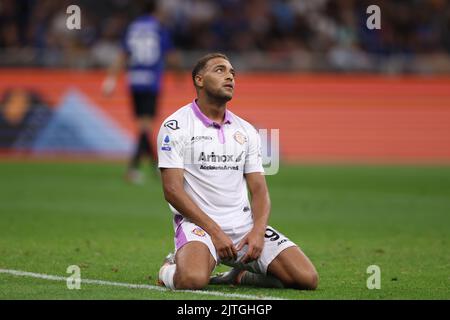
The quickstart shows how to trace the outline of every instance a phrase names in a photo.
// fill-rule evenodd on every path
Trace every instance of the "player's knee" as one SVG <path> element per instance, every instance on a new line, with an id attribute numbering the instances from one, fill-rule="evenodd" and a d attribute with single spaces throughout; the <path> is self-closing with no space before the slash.
<path id="1" fill-rule="evenodd" d="M 315 290 L 318 286 L 319 280 L 319 276 L 317 272 L 315 271 L 311 271 L 313 272 L 310 272 L 307 278 L 308 279 L 307 284 L 307 289 L 311 290 Z"/>
<path id="2" fill-rule="evenodd" d="M 308 290 L 315 290 L 318 286 L 319 278 L 318 273 L 314 270 L 310 271 L 303 274 L 301 280 L 296 282 L 297 287 Z"/>
<path id="3" fill-rule="evenodd" d="M 319 279 L 318 273 L 314 270 L 306 272 L 300 272 L 291 278 L 289 282 L 285 284 L 287 286 L 295 289 L 306 290 L 314 290 L 318 287 Z"/>
<path id="4" fill-rule="evenodd" d="M 192 272 L 189 272 L 178 275 L 176 280 L 175 283 L 176 288 L 179 289 L 198 290 L 203 288 L 207 286 L 209 282 L 209 276 L 204 274 L 200 272 L 194 272 L 196 271 Z"/>

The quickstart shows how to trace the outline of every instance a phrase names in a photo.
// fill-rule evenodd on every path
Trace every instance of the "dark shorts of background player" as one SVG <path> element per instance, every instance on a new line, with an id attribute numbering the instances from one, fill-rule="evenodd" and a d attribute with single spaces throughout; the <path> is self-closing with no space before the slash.
<path id="1" fill-rule="evenodd" d="M 133 102 L 135 116 L 139 118 L 143 116 L 154 117 L 156 113 L 156 110 L 158 98 L 158 94 L 153 92 L 147 91 L 132 91 L 131 94 Z"/>

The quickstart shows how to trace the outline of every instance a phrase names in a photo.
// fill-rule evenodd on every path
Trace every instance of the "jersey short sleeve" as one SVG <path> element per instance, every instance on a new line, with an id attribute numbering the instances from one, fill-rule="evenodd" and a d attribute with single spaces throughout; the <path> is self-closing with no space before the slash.
<path id="1" fill-rule="evenodd" d="M 157 146 L 158 158 L 158 168 L 184 168 L 184 152 L 185 140 L 181 129 L 176 129 L 178 126 L 176 120 L 169 120 L 162 124 L 158 136 Z"/>
<path id="2" fill-rule="evenodd" d="M 261 140 L 260 136 L 256 129 L 252 128 L 249 132 L 248 143 L 248 149 L 245 161 L 244 168 L 244 174 L 249 173 L 256 172 L 260 172 L 264 173 L 264 169 L 262 163 L 262 159 Z"/>

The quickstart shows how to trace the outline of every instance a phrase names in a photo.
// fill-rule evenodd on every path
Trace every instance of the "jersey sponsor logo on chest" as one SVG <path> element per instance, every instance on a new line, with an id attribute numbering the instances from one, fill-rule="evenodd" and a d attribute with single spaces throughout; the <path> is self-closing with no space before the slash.
<path id="1" fill-rule="evenodd" d="M 242 151 L 235 159 L 235 155 L 223 154 L 215 154 L 214 152 L 208 153 L 210 154 L 205 154 L 205 152 L 201 152 L 199 157 L 198 160 L 200 162 L 240 162 L 244 153 L 244 151 Z"/>
<path id="2" fill-rule="evenodd" d="M 202 136 L 193 136 L 191 139 L 191 143 L 193 143 L 203 141 L 211 141 L 214 139 L 210 136 L 200 135 Z"/>

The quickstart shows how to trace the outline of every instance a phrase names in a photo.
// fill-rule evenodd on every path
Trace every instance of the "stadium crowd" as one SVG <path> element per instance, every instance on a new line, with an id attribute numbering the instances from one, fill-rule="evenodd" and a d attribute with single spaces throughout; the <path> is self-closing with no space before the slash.
<path id="1" fill-rule="evenodd" d="M 387 1 L 347 0 L 160 0 L 161 18 L 172 33 L 175 46 L 185 52 L 223 51 L 248 58 L 241 65 L 255 69 L 273 68 L 278 69 L 375 70 L 378 65 L 389 66 L 400 72 L 416 71 L 441 71 L 450 70 L 450 36 L 450 3 L 446 0 L 393 0 Z M 120 40 L 127 23 L 139 13 L 139 1 L 125 0 L 107 0 L 99 1 L 77 0 L 64 1 L 46 0 L 0 0 L 0 50 L 4 59 L 2 64 L 25 62 L 47 66 L 103 67 L 111 62 L 120 45 Z M 82 29 L 76 32 L 66 29 L 67 7 L 71 4 L 78 4 L 82 9 Z M 381 30 L 370 30 L 366 28 L 367 6 L 378 2 L 381 9 Z M 411 61 L 418 63 L 423 60 L 427 62 L 424 70 L 419 67 L 411 67 Z M 5 56 L 8 50 L 17 54 Z M 27 52 L 23 57 L 20 53 Z"/>

